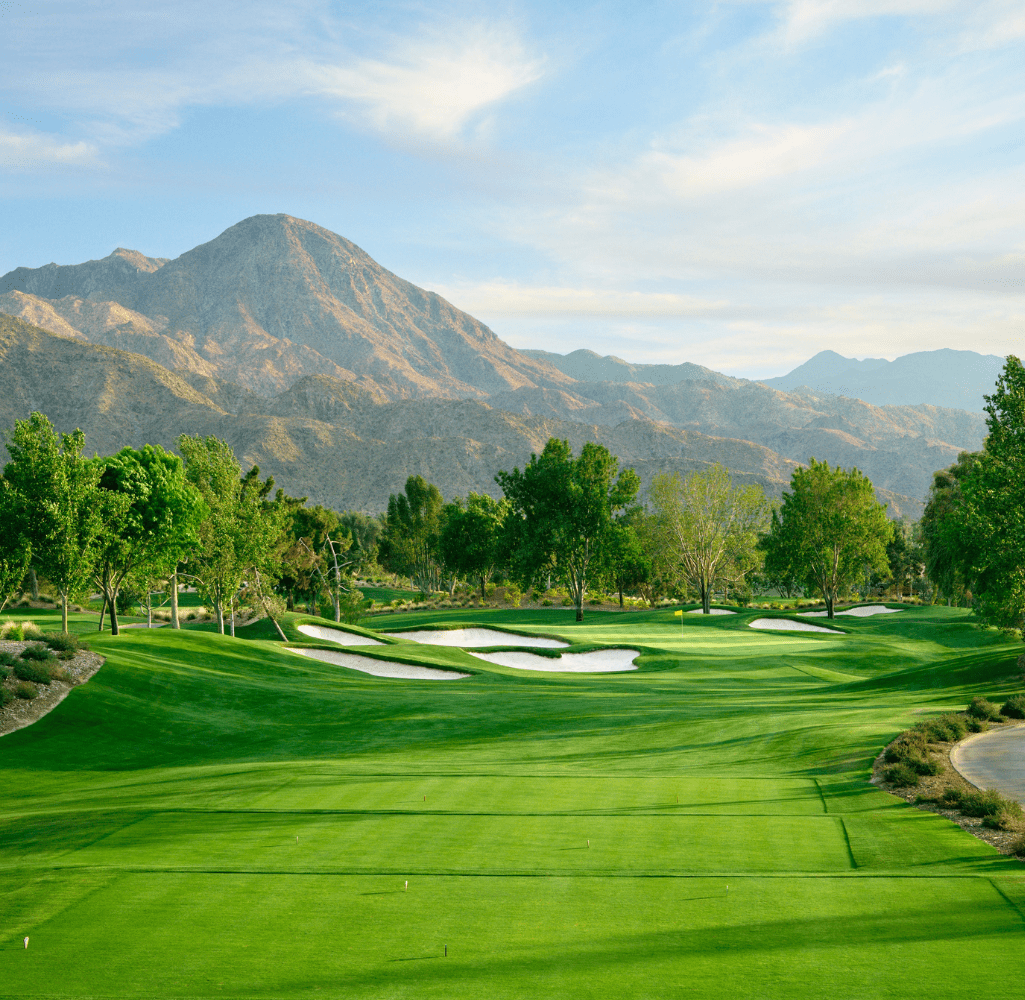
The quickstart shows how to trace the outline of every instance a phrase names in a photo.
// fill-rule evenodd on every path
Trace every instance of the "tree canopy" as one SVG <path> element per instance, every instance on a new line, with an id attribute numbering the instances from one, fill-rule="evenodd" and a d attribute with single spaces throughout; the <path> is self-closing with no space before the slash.
<path id="1" fill-rule="evenodd" d="M 540 456 L 534 453 L 523 471 L 499 472 L 496 478 L 509 504 L 506 538 L 513 574 L 527 587 L 549 574 L 565 583 L 575 604 L 577 621 L 583 621 L 583 603 L 591 569 L 607 558 L 614 539 L 615 516 L 633 504 L 641 482 L 633 469 L 618 471 L 618 460 L 603 446 L 587 441 L 575 459 L 567 442 L 550 438 Z"/>
<path id="2" fill-rule="evenodd" d="M 773 513 L 770 531 L 764 542 L 767 571 L 774 574 L 796 573 L 805 579 L 808 587 L 822 593 L 829 619 L 834 616 L 834 605 L 839 595 L 853 584 L 867 567 L 879 573 L 886 573 L 888 566 L 886 546 L 893 534 L 884 506 L 876 500 L 871 482 L 857 469 L 831 468 L 828 462 L 817 462 L 813 457 L 808 468 L 795 470 L 792 476 L 790 493 L 784 492 L 781 510 Z"/>

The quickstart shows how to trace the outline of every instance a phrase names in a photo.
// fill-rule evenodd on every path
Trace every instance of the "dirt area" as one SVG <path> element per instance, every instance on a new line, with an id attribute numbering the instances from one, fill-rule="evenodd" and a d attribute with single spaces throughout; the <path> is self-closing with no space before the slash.
<path id="1" fill-rule="evenodd" d="M 67 680 L 52 680 L 49 685 L 33 684 L 38 693 L 36 698 L 29 700 L 16 698 L 0 710 L 0 737 L 29 725 L 41 718 L 58 705 L 74 687 L 87 682 L 100 668 L 104 660 L 98 654 L 81 650 L 73 659 L 59 662 L 60 667 L 66 672 Z M 11 653 L 17 656 L 32 641 L 0 641 L 0 651 Z M 13 675 L 1 683 L 12 691 L 19 682 Z"/>
<path id="2" fill-rule="evenodd" d="M 959 810 L 947 808 L 936 802 L 919 801 L 920 797 L 926 798 L 939 797 L 946 788 L 951 787 L 967 792 L 980 790 L 965 779 L 954 767 L 951 761 L 951 754 L 958 743 L 929 743 L 929 758 L 940 764 L 941 772 L 934 776 L 920 776 L 918 787 L 898 787 L 888 783 L 883 778 L 883 771 L 888 765 L 884 759 L 885 749 L 874 762 L 871 782 L 881 789 L 906 800 L 917 808 L 940 815 L 950 820 L 974 836 L 990 844 L 1003 854 L 1012 855 L 1011 845 L 1022 837 L 1022 829 L 1003 831 L 984 827 L 982 818 L 963 816 Z M 1003 723 L 989 723 L 990 732 L 1018 724 L 1011 721 Z"/>

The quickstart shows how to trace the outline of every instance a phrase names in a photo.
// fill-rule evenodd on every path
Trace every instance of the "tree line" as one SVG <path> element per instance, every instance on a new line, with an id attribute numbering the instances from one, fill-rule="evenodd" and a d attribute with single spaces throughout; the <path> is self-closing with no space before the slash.
<path id="1" fill-rule="evenodd" d="M 781 503 L 772 505 L 761 486 L 740 484 L 719 464 L 686 475 L 659 473 L 641 498 L 639 477 L 601 445 L 587 442 L 575 456 L 567 443 L 553 438 L 522 467 L 495 476 L 502 497 L 473 493 L 446 502 L 437 486 L 413 475 L 380 516 L 334 511 L 288 496 L 255 467 L 245 472 L 225 441 L 182 435 L 176 455 L 154 445 L 88 459 L 81 431 L 60 435 L 41 413 L 17 422 L 7 444 L 10 457 L 0 482 L 0 609 L 31 572 L 46 577 L 59 596 L 65 630 L 70 599 L 98 590 L 116 635 L 119 592 L 169 581 L 174 625 L 179 581 L 193 585 L 214 610 L 220 631 L 234 628 L 235 610 L 243 601 L 278 624 L 279 614 L 303 600 L 314 615 L 326 599 L 336 621 L 357 619 L 362 599 L 354 578 L 377 567 L 407 577 L 422 594 L 454 589 L 458 581 L 470 581 L 484 597 L 488 583 L 497 577 L 534 591 L 564 587 L 581 621 L 588 592 L 636 593 L 652 607 L 665 597 L 695 598 L 708 614 L 715 594 L 743 599 L 755 585 L 791 597 L 801 593 L 820 595 L 831 618 L 837 601 L 856 594 L 862 599 L 885 582 L 899 592 L 928 580 L 935 595 L 970 604 L 984 622 L 1021 630 L 1025 596 L 1025 373 L 1018 358 L 1009 357 L 994 394 L 986 398 L 989 432 L 984 448 L 936 474 L 921 523 L 889 520 L 867 476 L 815 460 L 794 471 Z"/>

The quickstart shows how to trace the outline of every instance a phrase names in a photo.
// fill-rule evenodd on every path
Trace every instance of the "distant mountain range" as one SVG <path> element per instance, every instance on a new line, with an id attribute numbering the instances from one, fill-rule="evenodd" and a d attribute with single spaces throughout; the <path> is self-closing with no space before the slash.
<path id="1" fill-rule="evenodd" d="M 984 395 L 991 394 L 1005 361 L 1003 357 L 949 349 L 910 353 L 891 361 L 884 359 L 848 359 L 832 351 L 822 351 L 785 376 L 760 380 L 765 384 L 788 392 L 810 387 L 812 391 L 860 399 L 879 405 L 913 405 L 922 403 L 983 413 Z"/>
<path id="2" fill-rule="evenodd" d="M 382 268 L 354 244 L 309 222 L 279 215 L 248 218 L 212 241 L 171 261 L 120 248 L 106 258 L 78 265 L 15 269 L 0 280 L 0 353 L 6 384 L 0 403 L 0 428 L 38 408 L 64 428 L 82 426 L 91 448 L 104 452 L 146 440 L 171 445 L 179 433 L 215 433 L 229 441 L 246 463 L 257 463 L 290 491 L 334 506 L 379 511 L 410 474 L 423 473 L 451 497 L 472 490 L 495 492 L 494 472 L 522 463 L 551 436 L 602 442 L 648 479 L 657 471 L 687 471 L 721 460 L 742 480 L 759 482 L 778 496 L 795 465 L 813 457 L 864 469 L 895 514 L 917 515 L 934 470 L 950 464 L 961 450 L 979 448 L 986 428 L 978 412 L 927 405 L 876 405 L 813 387 L 787 391 L 691 365 L 637 365 L 585 351 L 564 355 L 512 349 L 475 318 Z M 830 371 L 828 356 L 801 379 Z"/>

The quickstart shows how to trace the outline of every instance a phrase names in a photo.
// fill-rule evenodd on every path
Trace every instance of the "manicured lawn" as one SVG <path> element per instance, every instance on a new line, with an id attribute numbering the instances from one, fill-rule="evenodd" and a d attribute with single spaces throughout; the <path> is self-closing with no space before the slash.
<path id="1" fill-rule="evenodd" d="M 258 623 L 234 640 L 199 630 L 136 630 L 88 637 L 108 661 L 98 675 L 43 720 L 0 741 L 0 997 L 730 997 L 960 997 L 975 992 L 983 970 L 993 988 L 1013 995 L 1025 972 L 1025 868 L 934 815 L 920 812 L 866 784 L 871 761 L 893 734 L 926 712 L 960 708 L 977 692 L 998 700 L 1017 690 L 1014 645 L 970 625 L 963 610 L 935 608 L 838 622 L 842 635 L 758 632 L 746 624 L 763 613 L 678 619 L 670 611 L 589 614 L 580 626 L 565 609 L 412 613 L 365 620 L 391 633 L 440 621 L 559 635 L 576 646 L 630 645 L 641 651 L 638 671 L 620 674 L 534 674 L 491 665 L 459 650 L 399 642 L 362 651 L 472 673 L 459 681 L 414 681 L 377 678 L 290 653 Z M 290 640 L 314 645 L 295 629 L 301 614 L 284 622 Z M 88 633 L 96 619 L 83 614 L 72 627 Z M 34 611 L 24 616 L 52 628 L 53 616 Z"/>

